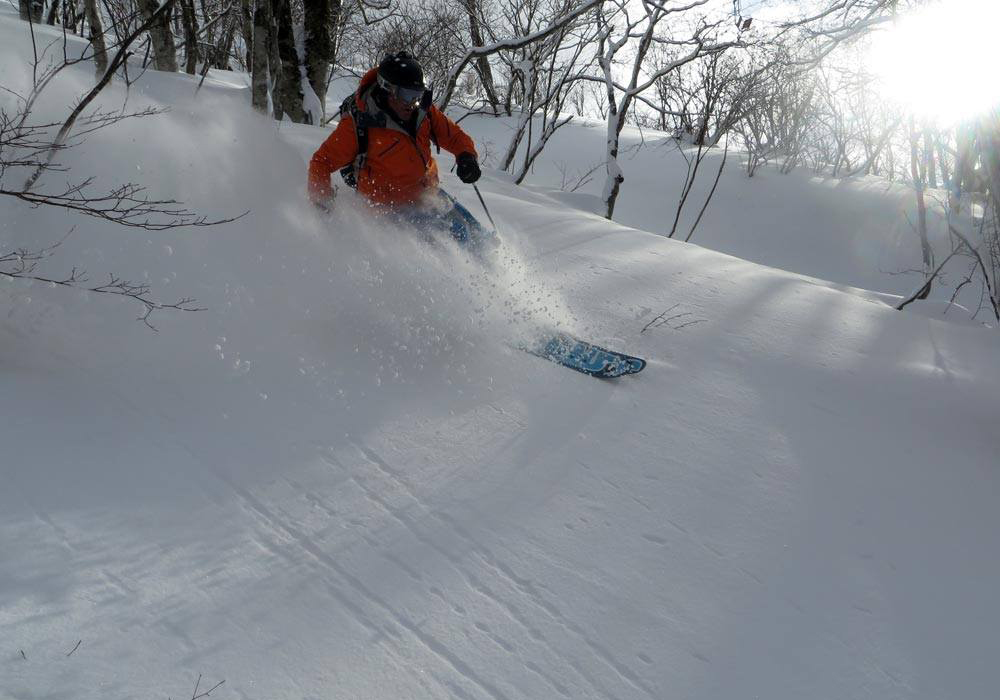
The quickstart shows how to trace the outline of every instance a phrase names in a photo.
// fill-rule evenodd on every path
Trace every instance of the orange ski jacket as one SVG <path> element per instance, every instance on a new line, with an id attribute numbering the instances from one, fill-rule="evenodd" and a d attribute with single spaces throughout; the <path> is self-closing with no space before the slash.
<path id="1" fill-rule="evenodd" d="M 466 152 L 478 157 L 472 140 L 462 129 L 435 106 L 417 111 L 415 139 L 388 115 L 383 126 L 368 126 L 368 148 L 362 166 L 356 174 L 358 190 L 374 203 L 392 205 L 415 203 L 424 192 L 437 187 L 439 182 L 437 163 L 431 154 L 431 134 L 440 146 L 456 156 Z M 310 162 L 308 184 L 310 198 L 314 201 L 325 201 L 332 197 L 331 174 L 354 162 L 358 155 L 359 145 L 353 117 L 345 113 L 336 128 L 313 155 Z M 359 112 L 377 113 L 382 110 L 375 103 L 370 89 L 376 82 L 377 69 L 371 69 L 362 79 L 353 99 Z"/>

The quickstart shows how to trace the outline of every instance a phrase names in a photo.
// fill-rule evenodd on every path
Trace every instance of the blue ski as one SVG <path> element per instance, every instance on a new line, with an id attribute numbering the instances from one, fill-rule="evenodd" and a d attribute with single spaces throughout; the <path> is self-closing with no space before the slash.
<path id="1" fill-rule="evenodd" d="M 561 332 L 557 332 L 543 337 L 536 342 L 522 346 L 522 349 L 529 353 L 582 373 L 599 378 L 614 378 L 643 371 L 647 362 L 643 359 L 603 348 Z"/>

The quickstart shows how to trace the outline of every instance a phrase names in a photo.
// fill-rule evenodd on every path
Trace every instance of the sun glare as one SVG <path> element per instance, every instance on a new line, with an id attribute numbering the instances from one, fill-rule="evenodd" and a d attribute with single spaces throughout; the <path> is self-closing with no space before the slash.
<path id="1" fill-rule="evenodd" d="M 879 76 L 885 95 L 918 116 L 943 123 L 952 123 L 976 116 L 1000 104 L 1000 82 L 996 74 L 1000 63 L 997 34 L 1000 29 L 1000 0 L 941 0 L 901 19 L 892 27 L 874 38 L 870 55 L 871 67 Z"/>

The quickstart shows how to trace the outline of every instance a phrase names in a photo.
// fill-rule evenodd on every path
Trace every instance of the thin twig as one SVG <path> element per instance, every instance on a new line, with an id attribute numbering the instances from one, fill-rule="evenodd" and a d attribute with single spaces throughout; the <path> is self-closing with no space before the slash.
<path id="1" fill-rule="evenodd" d="M 639 333 L 644 333 L 649 329 L 658 325 L 660 325 L 656 322 L 663 320 L 669 312 L 676 308 L 680 304 L 678 303 L 670 307 L 662 313 L 647 324 Z"/>
<path id="2" fill-rule="evenodd" d="M 210 689 L 198 695 L 198 689 L 203 675 L 199 674 L 191 700 L 199 700 L 202 698 L 208 697 L 214 691 L 224 684 L 226 680 L 222 680 Z"/>
<path id="3" fill-rule="evenodd" d="M 660 327 L 666 325 L 672 330 L 678 330 L 687 326 L 707 321 L 707 319 L 688 319 L 676 325 L 671 325 L 672 323 L 694 315 L 693 312 L 681 312 L 670 315 L 669 314 L 681 305 L 678 302 L 667 309 L 647 324 L 639 333 L 644 333 L 648 330 Z"/>

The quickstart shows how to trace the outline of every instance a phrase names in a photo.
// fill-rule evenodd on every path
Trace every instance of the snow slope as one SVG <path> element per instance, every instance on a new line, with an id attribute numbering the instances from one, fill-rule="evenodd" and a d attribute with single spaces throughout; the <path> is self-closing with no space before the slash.
<path id="1" fill-rule="evenodd" d="M 919 239 L 915 231 L 916 208 L 912 189 L 874 177 L 832 178 L 815 174 L 804 166 L 784 176 L 771 166 L 761 166 L 753 178 L 747 178 L 743 153 L 730 152 L 712 202 L 692 234 L 691 242 L 745 259 L 854 287 L 907 296 L 923 283 Z M 621 164 L 626 177 L 613 218 L 621 223 L 664 235 L 670 234 L 688 165 L 675 140 L 662 133 L 628 128 L 623 131 Z M 597 213 L 604 213 L 599 199 L 604 183 L 604 168 L 597 168 L 587 183 L 571 194 L 553 190 L 565 179 L 569 188 L 603 158 L 605 124 L 583 120 L 580 126 L 567 126 L 556 133 L 542 158 L 525 181 L 547 191 L 565 203 Z M 674 235 L 683 241 L 690 233 L 724 158 L 721 148 L 705 155 Z M 942 252 L 949 250 L 947 228 L 933 202 L 944 199 L 944 193 L 930 192 L 929 231 Z M 481 141 L 506 146 L 509 130 L 487 118 L 469 118 Z M 935 290 L 938 297 L 948 300 L 956 282 L 948 289 Z M 684 145 L 688 159 L 695 160 L 696 148 Z M 959 274 L 960 264 L 946 269 L 946 275 Z"/>
<path id="2" fill-rule="evenodd" d="M 147 278 L 161 297 L 195 296 L 206 311 L 155 315 L 158 334 L 135 322 L 133 305 L 21 282 L 0 283 L 0 374 L 4 455 L 0 463 L 0 698 L 188 697 L 197 679 L 218 698 L 788 698 L 981 698 L 993 695 L 1000 566 L 995 551 L 1000 445 L 995 435 L 997 338 L 993 331 L 893 311 L 874 293 L 845 293 L 834 285 L 605 221 L 488 172 L 481 186 L 505 238 L 501 272 L 487 272 L 445 245 L 427 245 L 367 217 L 345 193 L 333 220 L 320 220 L 303 205 L 304 161 L 326 132 L 267 122 L 244 107 L 244 94 L 215 80 L 196 97 L 188 77 L 145 74 L 130 101 L 176 104 L 169 114 L 121 125 L 65 154 L 67 165 L 110 182 L 131 177 L 212 217 L 251 211 L 235 225 L 152 234 L 119 230 L 4 200 L 0 240 L 6 249 L 59 238 L 76 224 L 52 265 Z M 651 361 L 643 375 L 616 382 L 598 382 L 512 350 L 508 341 L 536 323 L 558 324 Z M 0 16 L 0 64 L 6 85 L 27 54 L 20 27 L 6 9 Z M 445 186 L 476 212 L 475 196 L 446 173 Z M 67 103 L 89 77 L 82 71 L 59 92 Z M 46 116 L 65 108 L 55 100 L 38 108 Z M 835 209 L 837 187 L 821 196 Z"/>

